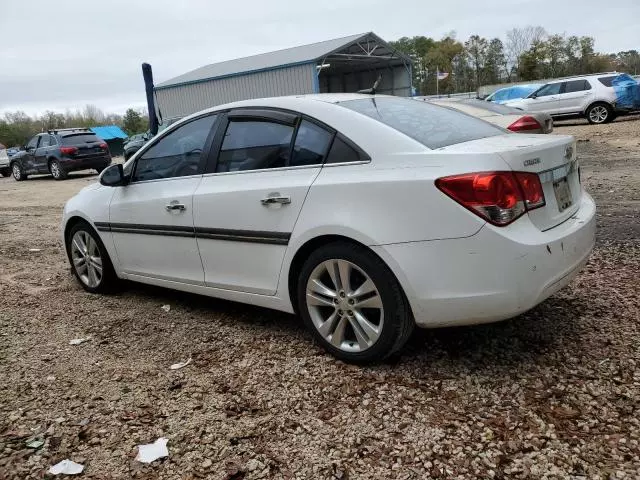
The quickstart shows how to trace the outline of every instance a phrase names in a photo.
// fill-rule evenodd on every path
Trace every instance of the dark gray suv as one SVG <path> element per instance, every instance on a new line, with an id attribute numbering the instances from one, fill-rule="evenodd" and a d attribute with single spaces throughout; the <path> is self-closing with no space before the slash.
<path id="1" fill-rule="evenodd" d="M 96 136 L 90 129 L 82 128 L 52 130 L 34 136 L 27 144 L 24 150 L 10 158 L 10 169 L 16 181 L 25 180 L 30 174 L 45 174 L 49 173 L 57 180 L 65 179 L 70 171 L 94 169 L 99 173 L 105 168 L 110 165 L 112 160 L 107 143 Z"/>

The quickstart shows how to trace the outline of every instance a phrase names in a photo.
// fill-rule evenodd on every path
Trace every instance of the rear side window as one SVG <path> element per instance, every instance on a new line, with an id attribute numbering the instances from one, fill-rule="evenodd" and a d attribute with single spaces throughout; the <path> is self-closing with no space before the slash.
<path id="1" fill-rule="evenodd" d="M 80 133 L 67 135 L 61 137 L 62 145 L 66 146 L 70 146 L 88 143 L 93 143 L 102 141 L 94 134 L 92 133 Z"/>
<path id="2" fill-rule="evenodd" d="M 598 81 L 603 85 L 606 87 L 612 87 L 612 83 L 613 81 L 617 76 L 618 75 L 614 76 L 611 76 L 598 78 Z"/>
<path id="3" fill-rule="evenodd" d="M 338 103 L 340 105 L 377 120 L 395 129 L 421 143 L 431 149 L 439 148 L 492 136 L 503 135 L 504 131 L 488 123 L 455 110 L 415 100 L 398 98 L 372 98 L 353 100 Z"/>
<path id="4" fill-rule="evenodd" d="M 328 164 L 355 162 L 366 160 L 370 158 L 344 137 L 338 133 L 335 137 L 325 163 Z"/>
<path id="5" fill-rule="evenodd" d="M 590 84 L 585 80 L 576 80 L 572 81 L 565 82 L 565 93 L 571 93 L 583 91 L 590 90 L 591 88 Z"/>
<path id="6" fill-rule="evenodd" d="M 298 129 L 291 160 L 289 166 L 321 165 L 323 161 L 332 140 L 333 134 L 329 132 L 320 126 L 306 120 L 302 120 Z"/>
<path id="7" fill-rule="evenodd" d="M 216 169 L 217 172 L 227 172 L 277 168 L 287 166 L 294 127 L 270 121 L 247 120 L 231 120 L 228 125 L 220 152 Z"/>

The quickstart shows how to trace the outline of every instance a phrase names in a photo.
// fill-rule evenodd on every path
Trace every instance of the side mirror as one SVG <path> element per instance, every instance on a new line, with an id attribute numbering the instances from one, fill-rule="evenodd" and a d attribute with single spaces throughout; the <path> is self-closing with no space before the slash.
<path id="1" fill-rule="evenodd" d="M 143 140 L 147 141 L 148 139 L 149 141 L 150 136 L 149 138 L 149 134 L 145 133 L 143 136 Z"/>
<path id="2" fill-rule="evenodd" d="M 123 168 L 123 164 L 116 164 L 108 167 L 103 171 L 99 178 L 100 184 L 111 187 L 123 186 L 128 184 L 128 178 L 124 175 Z"/>
<path id="3" fill-rule="evenodd" d="M 539 98 L 538 97 L 537 94 L 534 93 L 530 95 L 530 98 L 535 99 Z"/>

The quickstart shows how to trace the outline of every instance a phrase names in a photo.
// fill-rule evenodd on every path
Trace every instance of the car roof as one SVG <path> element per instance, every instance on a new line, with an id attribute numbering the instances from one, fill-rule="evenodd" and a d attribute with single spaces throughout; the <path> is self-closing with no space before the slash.
<path id="1" fill-rule="evenodd" d="M 590 74 L 579 75 L 564 77 L 547 82 L 547 84 L 550 84 L 574 80 L 578 80 L 588 78 L 594 78 L 594 79 L 621 75 L 624 72 L 602 72 L 604 73 Z"/>

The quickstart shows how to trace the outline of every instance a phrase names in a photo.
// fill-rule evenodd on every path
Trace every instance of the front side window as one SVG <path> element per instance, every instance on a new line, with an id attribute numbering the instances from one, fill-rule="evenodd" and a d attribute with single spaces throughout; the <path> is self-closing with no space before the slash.
<path id="1" fill-rule="evenodd" d="M 179 127 L 162 138 L 152 146 L 137 160 L 132 181 L 156 180 L 197 174 L 199 170 L 199 165 L 205 146 L 206 141 L 217 118 L 216 114 L 199 118 Z"/>
<path id="2" fill-rule="evenodd" d="M 542 87 L 536 92 L 534 92 L 536 97 L 542 97 L 547 96 L 556 95 L 560 93 L 562 83 L 551 83 L 553 84 L 548 84 Z"/>
<path id="3" fill-rule="evenodd" d="M 55 136 L 51 135 L 50 136 L 50 146 L 54 146 L 57 145 L 57 141 Z"/>
<path id="4" fill-rule="evenodd" d="M 306 120 L 302 120 L 297 132 L 292 157 L 289 166 L 321 165 L 332 140 L 333 134 L 316 124 Z"/>
<path id="5" fill-rule="evenodd" d="M 432 149 L 439 148 L 492 136 L 503 135 L 505 131 L 482 120 L 452 109 L 409 99 L 380 97 L 371 98 L 345 101 L 338 104 L 385 124 Z"/>
<path id="6" fill-rule="evenodd" d="M 230 120 L 224 138 L 217 163 L 216 172 L 229 172 L 275 168 L 284 167 L 288 165 L 292 137 L 294 129 L 292 126 L 265 120 Z"/>
<path id="7" fill-rule="evenodd" d="M 591 87 L 586 80 L 576 80 L 572 81 L 565 82 L 565 93 L 571 93 L 589 90 Z"/>
<path id="8" fill-rule="evenodd" d="M 26 146 L 26 150 L 33 149 L 35 149 L 37 145 L 39 136 L 35 136 L 37 137 L 34 137 L 28 142 Z"/>
<path id="9" fill-rule="evenodd" d="M 41 135 L 40 138 L 38 146 L 38 148 L 44 148 L 50 146 L 49 135 Z"/>

